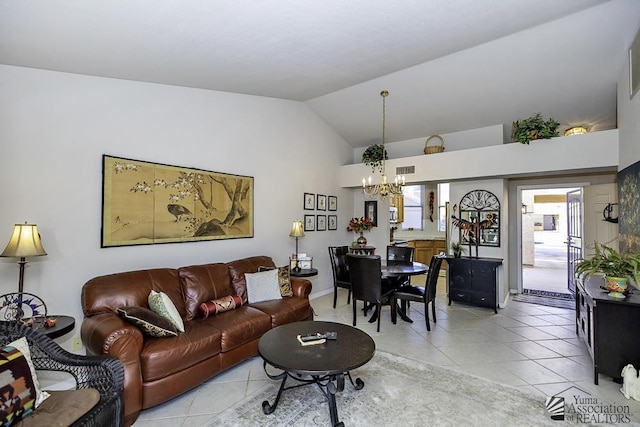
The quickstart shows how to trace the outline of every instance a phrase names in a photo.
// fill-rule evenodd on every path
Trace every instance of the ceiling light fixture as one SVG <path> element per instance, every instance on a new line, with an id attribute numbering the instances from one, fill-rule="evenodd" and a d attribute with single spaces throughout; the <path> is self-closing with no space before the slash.
<path id="1" fill-rule="evenodd" d="M 362 178 L 363 192 L 366 196 L 379 196 L 380 198 L 391 197 L 395 195 L 402 195 L 405 182 L 405 176 L 396 176 L 393 183 L 388 183 L 385 167 L 385 163 L 386 151 L 384 146 L 385 142 L 386 126 L 386 98 L 389 94 L 388 90 L 384 90 L 379 94 L 383 97 L 382 120 L 382 145 L 381 182 L 376 184 L 372 184 L 372 180 L 369 175 L 368 181 Z"/>
<path id="2" fill-rule="evenodd" d="M 587 133 L 587 129 L 585 127 L 581 126 L 577 126 L 569 128 L 565 131 L 564 135 L 567 136 L 578 135 L 585 134 Z"/>

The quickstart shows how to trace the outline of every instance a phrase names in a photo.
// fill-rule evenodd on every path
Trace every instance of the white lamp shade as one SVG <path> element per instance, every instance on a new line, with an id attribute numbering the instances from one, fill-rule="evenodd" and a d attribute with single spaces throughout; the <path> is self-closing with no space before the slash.
<path id="1" fill-rule="evenodd" d="M 8 244 L 0 256 L 3 257 L 27 257 L 47 255 L 42 245 L 39 233 L 36 224 L 27 224 L 25 221 L 25 224 L 16 224 L 11 238 Z"/>
<path id="2" fill-rule="evenodd" d="M 293 221 L 292 228 L 291 227 L 290 237 L 304 237 L 303 222 L 299 220 L 297 221 Z"/>

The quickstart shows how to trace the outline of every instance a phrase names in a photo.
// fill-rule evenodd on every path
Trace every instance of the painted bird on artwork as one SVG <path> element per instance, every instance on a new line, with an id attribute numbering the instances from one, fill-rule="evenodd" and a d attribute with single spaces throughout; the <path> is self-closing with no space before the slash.
<path id="1" fill-rule="evenodd" d="M 183 216 L 188 215 L 192 215 L 192 214 L 189 210 L 189 209 L 184 206 L 177 204 L 169 204 L 168 203 L 167 208 L 169 212 L 170 213 L 175 216 L 176 220 L 175 222 L 179 222 L 179 221 Z"/>

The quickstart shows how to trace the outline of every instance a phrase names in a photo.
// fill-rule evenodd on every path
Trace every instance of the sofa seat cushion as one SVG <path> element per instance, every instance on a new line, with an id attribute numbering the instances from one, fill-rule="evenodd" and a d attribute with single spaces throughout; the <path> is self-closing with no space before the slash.
<path id="1" fill-rule="evenodd" d="M 87 389 L 55 391 L 50 391 L 50 397 L 43 402 L 31 415 L 15 425 L 17 427 L 37 427 L 60 426 L 69 426 L 79 419 L 93 408 L 100 401 L 100 395 L 97 390 L 91 388 Z"/>
<path id="2" fill-rule="evenodd" d="M 243 306 L 234 310 L 216 315 L 205 319 L 198 319 L 193 322 L 198 322 L 207 323 L 216 327 L 221 333 L 221 351 L 224 353 L 234 349 L 254 340 L 258 339 L 265 333 L 271 329 L 272 322 L 270 316 L 255 308 L 248 306 Z"/>
<path id="3" fill-rule="evenodd" d="M 140 357 L 142 377 L 144 382 L 148 382 L 160 379 L 183 370 L 200 362 L 215 356 L 221 352 L 221 332 L 211 322 L 201 322 L 191 321 L 185 323 L 185 332 L 180 334 L 176 337 L 156 338 L 146 338 Z"/>
<path id="4" fill-rule="evenodd" d="M 269 315 L 271 319 L 271 326 L 274 327 L 293 322 L 307 320 L 311 315 L 311 308 L 308 299 L 297 297 L 287 297 L 277 300 L 265 301 L 249 305 Z"/>

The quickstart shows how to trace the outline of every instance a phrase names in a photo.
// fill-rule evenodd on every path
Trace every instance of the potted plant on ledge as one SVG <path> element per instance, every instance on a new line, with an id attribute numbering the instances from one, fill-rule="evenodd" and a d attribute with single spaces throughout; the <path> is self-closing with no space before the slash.
<path id="1" fill-rule="evenodd" d="M 611 291 L 610 296 L 619 298 L 623 297 L 627 290 L 627 281 L 630 277 L 636 286 L 640 283 L 640 252 L 634 252 L 622 253 L 606 245 L 594 241 L 594 255 L 588 259 L 579 259 L 575 271 L 577 277 L 584 275 L 591 276 L 597 274 L 604 275 L 607 289 Z"/>
<path id="2" fill-rule="evenodd" d="M 553 137 L 557 137 L 559 134 L 558 132 L 559 122 L 552 118 L 545 120 L 539 112 L 537 114 L 526 119 L 517 120 L 512 123 L 512 137 L 513 141 L 517 141 L 523 144 L 529 144 L 530 140 L 543 139 L 549 139 Z"/>
<path id="3" fill-rule="evenodd" d="M 362 155 L 362 160 L 364 164 L 371 167 L 374 173 L 376 168 L 382 169 L 383 156 L 384 160 L 388 160 L 388 155 L 382 144 L 373 144 L 364 151 Z"/>

